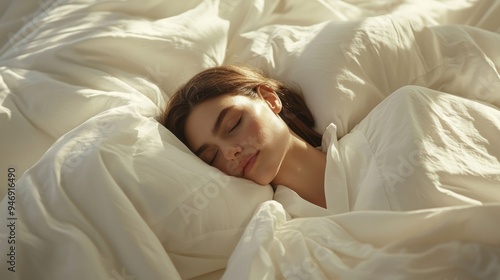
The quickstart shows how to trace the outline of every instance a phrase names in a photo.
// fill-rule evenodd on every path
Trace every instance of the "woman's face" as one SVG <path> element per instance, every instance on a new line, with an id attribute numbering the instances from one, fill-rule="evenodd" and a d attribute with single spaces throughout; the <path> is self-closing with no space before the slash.
<path id="1" fill-rule="evenodd" d="M 291 136 L 287 126 L 277 114 L 281 111 L 281 102 L 274 92 L 265 86 L 260 86 L 258 90 L 260 97 L 254 98 L 241 95 L 232 95 L 226 94 L 209 100 L 194 106 L 186 122 L 185 131 L 189 148 L 204 161 L 229 175 L 248 179 L 262 185 L 269 184 L 275 177 L 279 170 L 287 149 Z"/>

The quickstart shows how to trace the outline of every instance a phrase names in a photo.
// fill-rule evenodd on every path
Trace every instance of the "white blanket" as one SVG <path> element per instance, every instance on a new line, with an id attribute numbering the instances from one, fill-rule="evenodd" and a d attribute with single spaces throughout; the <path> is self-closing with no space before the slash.
<path id="1" fill-rule="evenodd" d="M 332 184 L 327 187 L 331 189 L 327 199 L 332 208 L 346 198 L 349 202 L 343 212 L 362 210 L 380 210 L 407 211 L 438 207 L 466 205 L 477 205 L 500 202 L 500 146 L 496 143 L 500 136 L 500 111 L 497 107 L 416 86 L 409 86 L 399 89 L 377 106 L 366 118 L 338 143 L 339 152 L 344 169 L 347 197 L 340 197 L 335 190 L 341 188 L 341 184 Z M 331 179 L 339 175 L 331 172 Z"/>
<path id="2" fill-rule="evenodd" d="M 500 149 L 496 142 L 500 137 L 500 110 L 489 105 L 416 86 L 408 86 L 400 89 L 384 100 L 352 131 L 337 142 L 334 125 L 327 129 L 325 140 L 328 155 L 325 185 L 328 209 L 322 209 L 298 197 L 296 193 L 280 185 L 274 198 L 282 204 L 268 203 L 262 205 L 250 223 L 230 261 L 229 269 L 224 276 L 231 280 L 244 271 L 247 279 L 363 279 L 367 278 L 382 279 L 498 279 L 500 275 L 500 228 L 494 217 L 500 214 Z M 327 219 L 300 219 L 299 218 L 325 215 Z M 286 218 L 287 213 L 296 219 Z"/>
<path id="3" fill-rule="evenodd" d="M 408 211 L 439 207 L 467 205 L 477 205 L 500 202 L 500 147 L 496 144 L 500 136 L 500 110 L 495 106 L 416 86 L 406 86 L 397 90 L 371 111 L 365 119 L 339 141 L 336 138 L 336 128 L 333 123 L 327 128 L 323 138 L 323 149 L 327 154 L 327 163 L 325 179 L 325 189 L 328 213 L 298 197 L 296 193 L 284 186 L 279 186 L 274 198 L 283 204 L 290 214 L 295 217 L 315 216 L 315 213 L 332 214 L 367 210 Z"/>
<path id="4" fill-rule="evenodd" d="M 227 277 L 252 278 L 253 273 L 267 273 L 267 278 L 304 278 L 315 262 L 319 274 L 327 278 L 342 274 L 345 268 L 328 265 L 336 257 L 320 248 L 316 255 L 296 240 L 306 240 L 333 252 L 331 234 L 341 232 L 346 240 L 358 240 L 364 244 L 341 261 L 352 267 L 362 258 L 372 265 L 355 267 L 360 274 L 373 272 L 382 263 L 399 257 L 404 263 L 403 249 L 418 260 L 398 271 L 418 278 L 417 268 L 426 267 L 419 253 L 442 257 L 457 265 L 466 258 L 450 258 L 458 247 L 463 256 L 482 256 L 493 250 L 487 244 L 498 244 L 496 223 L 490 223 L 499 210 L 496 205 L 459 207 L 403 213 L 359 211 L 320 218 L 294 219 L 285 222 L 283 218 L 295 211 L 290 205 L 283 208 L 273 200 L 272 188 L 229 177 L 203 163 L 154 119 L 175 88 L 202 69 L 220 64 L 245 63 L 261 68 L 270 76 L 301 87 L 321 132 L 330 122 L 336 125 L 338 138 L 349 134 L 363 120 L 370 122 L 369 112 L 389 95 L 404 85 L 414 84 L 499 106 L 500 24 L 500 1 L 443 0 L 439 1 L 376 1 L 210 0 L 80 1 L 76 0 L 20 1 L 0 1 L 0 182 L 0 279 L 219 279 L 229 265 Z M 372 207 L 360 195 L 347 197 L 350 211 Z M 267 242 L 255 241 L 247 235 L 253 231 L 266 233 Z M 483 269 L 486 277 L 496 272 L 485 261 L 476 263 Z M 350 167 L 346 178 L 361 178 Z M 435 221 L 428 227 L 419 226 L 422 220 Z M 325 216 L 325 211 L 313 211 L 308 215 Z M 404 236 L 406 226 L 417 231 Z M 372 225 L 388 224 L 377 232 Z M 470 231 L 489 222 L 489 228 Z M 283 255 L 280 248 L 297 250 Z M 469 27 L 443 25 L 449 23 L 465 24 Z M 263 250 L 282 243 L 272 251 Z M 419 252 L 419 244 L 429 245 Z M 443 233 L 454 233 L 449 239 Z"/>
<path id="5" fill-rule="evenodd" d="M 255 214 L 230 260 L 223 279 L 499 279 L 500 248 L 500 225 L 495 222 L 500 212 L 500 205 L 496 204 L 481 206 L 452 207 L 410 212 L 355 212 L 318 218 L 287 219 L 286 210 L 279 203 L 270 201 L 261 205 Z"/>

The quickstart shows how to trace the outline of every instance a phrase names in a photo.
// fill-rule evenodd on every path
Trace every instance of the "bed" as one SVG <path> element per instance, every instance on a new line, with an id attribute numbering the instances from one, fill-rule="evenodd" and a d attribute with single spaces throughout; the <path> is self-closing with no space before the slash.
<path id="1" fill-rule="evenodd" d="M 500 145 L 500 1 L 445 0 L 437 1 L 386 0 L 382 1 L 268 0 L 140 0 L 121 1 L 73 0 L 20 1 L 0 1 L 0 220 L 0 279 L 443 279 L 500 279 Z M 277 190 L 226 175 L 200 161 L 155 119 L 176 88 L 203 69 L 221 64 L 247 64 L 262 70 L 267 76 L 299 86 L 315 118 L 318 132 L 330 131 L 337 150 L 331 157 L 343 163 L 333 196 L 337 203 L 329 210 L 310 205 L 285 187 Z M 397 186 L 418 188 L 430 177 L 438 179 L 429 183 L 440 194 L 460 200 L 437 208 L 401 202 Z M 390 151 L 402 136 L 412 143 L 437 143 L 421 131 L 432 131 L 444 137 L 429 153 L 427 170 L 413 164 L 411 158 Z M 417 111 L 428 103 L 434 114 L 418 133 L 406 134 L 406 126 L 395 123 L 408 113 L 401 101 Z M 375 191 L 354 196 L 348 186 L 372 185 L 379 179 L 388 203 L 380 204 Z M 377 157 L 364 156 L 372 152 L 358 140 L 366 136 Z M 454 131 L 467 131 L 467 135 L 450 135 Z M 386 173 L 380 174 L 378 166 L 387 166 Z"/>

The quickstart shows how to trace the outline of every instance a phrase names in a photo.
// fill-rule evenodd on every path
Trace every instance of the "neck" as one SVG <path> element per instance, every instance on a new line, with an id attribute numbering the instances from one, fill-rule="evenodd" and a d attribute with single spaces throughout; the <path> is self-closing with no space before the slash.
<path id="1" fill-rule="evenodd" d="M 310 145 L 292 132 L 292 135 L 287 152 L 277 175 L 271 183 L 274 186 L 283 185 L 293 190 L 304 199 L 321 207 L 326 208 L 326 202 L 324 188 L 324 180 L 326 164 L 326 154 Z"/>

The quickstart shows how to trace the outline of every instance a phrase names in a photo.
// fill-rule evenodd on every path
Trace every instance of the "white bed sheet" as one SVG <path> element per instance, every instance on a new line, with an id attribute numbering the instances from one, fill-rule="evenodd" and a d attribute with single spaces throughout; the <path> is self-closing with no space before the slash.
<path id="1" fill-rule="evenodd" d="M 175 88 L 201 69 L 225 63 L 247 63 L 258 67 L 274 78 L 298 84 L 318 121 L 318 131 L 331 121 L 338 126 L 338 136 L 345 135 L 388 95 L 403 85 L 411 83 L 482 100 L 498 106 L 499 24 L 500 1 L 273 1 L 269 0 L 241 1 L 93 1 L 56 0 L 40 2 L 1 1 L 0 27 L 0 181 L 7 182 L 8 167 L 16 168 L 16 274 L 8 272 L 11 230 L 5 226 L 0 227 L 0 275 L 5 279 L 155 279 L 220 278 L 235 247 L 244 232 L 262 228 L 272 234 L 273 229 L 259 222 L 260 217 L 302 229 L 298 234 L 306 237 L 314 233 L 312 223 L 324 224 L 325 231 L 335 233 L 339 227 L 355 238 L 366 231 L 362 223 L 340 216 L 285 222 L 280 216 L 288 213 L 273 201 L 271 187 L 258 187 L 250 182 L 227 177 L 202 163 L 153 119 Z M 355 213 L 360 220 L 383 219 L 396 229 L 399 220 L 427 217 L 439 222 L 448 217 L 463 218 L 462 224 L 481 225 L 485 221 L 474 222 L 477 215 L 489 220 L 499 207 L 493 205 L 485 207 L 435 210 L 419 213 Z M 279 268 L 290 268 L 294 261 L 270 256 L 279 262 L 267 276 L 280 278 Z M 237 249 L 226 278 L 242 271 Z M 7 196 L 1 201 L 0 220 L 7 221 L 6 205 L 13 200 Z M 482 29 L 441 26 L 447 23 L 468 24 Z M 483 244 L 498 244 L 496 237 L 486 236 Z M 266 264 L 265 254 L 254 259 L 255 264 Z M 381 233 L 361 240 L 368 243 L 381 237 Z M 473 242 L 483 238 L 464 230 Z M 7 193 L 7 183 L 0 185 L 0 197 Z M 385 258 L 369 257 L 374 264 Z M 410 68 L 402 73 L 399 62 Z M 307 260 L 307 254 L 293 256 Z M 485 254 L 492 251 L 484 245 Z"/>
<path id="2" fill-rule="evenodd" d="M 498 215 L 500 207 L 497 203 L 480 207 L 474 206 L 452 207 L 409 212 L 369 211 L 354 212 L 331 216 L 289 219 L 283 206 L 275 201 L 269 201 L 260 206 L 243 235 L 229 262 L 223 279 L 499 279 L 500 250 L 498 245 L 500 241 L 498 233 L 500 229 L 497 223 L 492 223 Z"/>
<path id="3" fill-rule="evenodd" d="M 302 199 L 292 190 L 280 185 L 274 199 L 281 204 L 264 203 L 251 221 L 230 260 L 225 276 L 230 280 L 243 273 L 245 279 L 365 279 L 498 279 L 500 275 L 500 262 L 499 229 L 493 217 L 500 214 L 500 150 L 496 142 L 500 135 L 500 110 L 494 106 L 417 86 L 405 86 L 386 98 L 353 130 L 337 142 L 334 124 L 327 129 L 324 149 L 328 148 L 325 187 L 327 209 L 321 208 Z M 327 217 L 327 222 L 318 219 L 311 223 L 310 217 Z"/>

